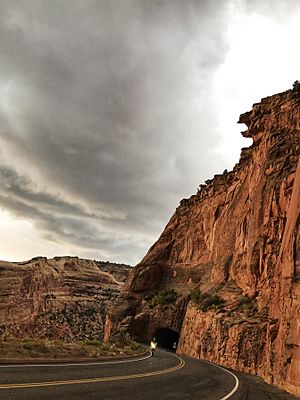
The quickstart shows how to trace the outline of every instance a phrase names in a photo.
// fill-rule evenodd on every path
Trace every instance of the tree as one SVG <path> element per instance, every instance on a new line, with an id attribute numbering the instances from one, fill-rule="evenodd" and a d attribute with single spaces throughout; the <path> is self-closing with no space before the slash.
<path id="1" fill-rule="evenodd" d="M 300 92 L 300 84 L 299 80 L 296 80 L 293 84 L 293 91 Z"/>

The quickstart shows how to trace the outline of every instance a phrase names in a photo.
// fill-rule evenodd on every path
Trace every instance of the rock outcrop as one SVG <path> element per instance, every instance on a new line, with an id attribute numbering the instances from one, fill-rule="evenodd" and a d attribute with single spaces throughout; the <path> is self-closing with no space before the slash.
<path id="1" fill-rule="evenodd" d="M 0 334 L 18 337 L 37 337 L 71 339 L 103 338 L 105 320 L 108 307 L 115 301 L 128 274 L 130 267 L 122 264 L 116 264 L 80 259 L 76 257 L 57 257 L 50 259 L 43 257 L 38 257 L 26 262 L 12 263 L 0 261 Z"/>
<path id="2" fill-rule="evenodd" d="M 300 164 L 300 92 L 295 89 L 262 99 L 251 111 L 241 115 L 239 121 L 248 127 L 241 135 L 254 141 L 249 148 L 242 149 L 240 161 L 230 173 L 226 171 L 201 185 L 197 194 L 181 201 L 161 236 L 131 273 L 116 307 L 106 322 L 106 337 L 126 331 L 139 338 L 148 340 L 159 328 L 169 328 L 181 333 L 177 352 L 215 362 L 234 369 L 259 375 L 267 381 L 299 395 L 300 391 Z M 162 301 L 158 304 L 152 301 L 154 295 L 164 288 L 176 290 L 177 299 L 170 303 Z"/>

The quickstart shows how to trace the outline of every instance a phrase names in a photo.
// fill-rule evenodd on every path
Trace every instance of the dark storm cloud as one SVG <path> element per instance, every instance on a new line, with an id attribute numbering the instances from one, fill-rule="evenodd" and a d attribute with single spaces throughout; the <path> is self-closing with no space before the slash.
<path id="1" fill-rule="evenodd" d="M 195 192 L 199 182 L 218 170 L 210 165 L 211 151 L 218 139 L 214 133 L 214 108 L 209 99 L 209 87 L 214 69 L 222 62 L 226 49 L 222 34 L 226 18 L 226 1 L 161 0 L 37 1 L 2 1 L 0 3 L 0 141 L 2 152 L 0 203 L 16 215 L 31 219 L 44 235 L 61 242 L 71 243 L 79 247 L 105 249 L 113 259 L 135 262 L 157 236 L 181 197 Z"/>
<path id="2" fill-rule="evenodd" d="M 19 216 L 35 223 L 36 227 L 40 229 L 43 237 L 56 242 L 62 242 L 67 241 L 73 245 L 89 249 L 98 250 L 102 248 L 109 252 L 120 252 L 121 248 L 125 249 L 126 245 L 122 237 L 115 235 L 118 240 L 112 241 L 110 232 L 101 232 L 95 225 L 95 218 L 101 219 L 100 216 L 87 213 L 82 206 L 68 203 L 60 199 L 59 196 L 53 196 L 45 192 L 35 192 L 33 182 L 25 176 L 20 176 L 10 168 L 2 165 L 0 168 L 0 203 L 2 208 L 11 212 L 15 215 Z"/>
<path id="3" fill-rule="evenodd" d="M 49 193 L 40 191 L 36 189 L 32 181 L 28 177 L 19 175 L 11 168 L 5 165 L 0 165 L 0 193 L 9 194 L 11 198 L 18 199 L 24 203 L 35 205 L 38 208 L 48 209 L 49 211 L 79 216 L 98 218 L 101 217 L 87 212 L 83 207 L 77 204 L 72 204 L 67 202 L 60 198 L 59 194 L 54 195 Z"/>
<path id="4" fill-rule="evenodd" d="M 29 205 L 23 201 L 13 196 L 7 195 L 0 193 L 0 202 L 2 207 L 16 215 L 34 222 L 36 226 L 42 232 L 42 237 L 55 242 L 67 242 L 75 246 L 83 247 L 87 249 L 99 250 L 99 249 L 106 249 L 103 253 L 108 252 L 120 252 L 121 249 L 125 250 L 126 246 L 123 238 L 116 235 L 116 241 L 111 241 L 111 235 L 101 232 L 95 228 L 94 224 L 90 220 L 82 218 L 77 218 L 64 215 L 47 212 L 33 205 Z"/>

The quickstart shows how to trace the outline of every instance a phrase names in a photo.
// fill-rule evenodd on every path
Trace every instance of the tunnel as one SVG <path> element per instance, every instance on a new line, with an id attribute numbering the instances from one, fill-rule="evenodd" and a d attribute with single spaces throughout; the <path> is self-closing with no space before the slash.
<path id="1" fill-rule="evenodd" d="M 177 331 L 167 328 L 162 328 L 156 330 L 153 337 L 156 340 L 158 347 L 162 347 L 169 350 L 176 351 L 176 349 L 179 339 L 179 334 Z"/>

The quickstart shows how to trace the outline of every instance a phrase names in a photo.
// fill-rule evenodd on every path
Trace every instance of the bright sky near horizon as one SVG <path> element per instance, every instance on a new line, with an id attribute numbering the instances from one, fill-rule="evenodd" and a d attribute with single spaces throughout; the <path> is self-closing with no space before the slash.
<path id="1" fill-rule="evenodd" d="M 294 81 L 300 78 L 300 55 L 298 43 L 300 35 L 300 2 L 296 0 L 142 0 L 51 0 L 0 0 L 0 259 L 16 261 L 38 256 L 76 255 L 81 257 L 136 264 L 158 237 L 181 199 L 195 193 L 199 184 L 226 169 L 230 170 L 238 160 L 241 148 L 250 144 L 238 133 L 245 128 L 236 124 L 239 116 L 262 98 L 291 88 Z"/>

